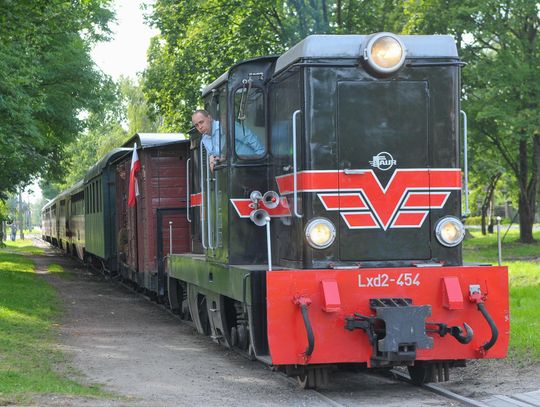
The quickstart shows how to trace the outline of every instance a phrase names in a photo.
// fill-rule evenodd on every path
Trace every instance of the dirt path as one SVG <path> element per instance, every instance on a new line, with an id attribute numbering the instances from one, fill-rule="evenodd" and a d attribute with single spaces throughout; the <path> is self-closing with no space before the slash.
<path id="1" fill-rule="evenodd" d="M 207 406 L 214 405 L 227 406 L 248 405 L 273 406 L 294 405 L 324 405 L 315 397 L 294 387 L 282 378 L 260 364 L 245 359 L 237 354 L 215 344 L 209 338 L 198 335 L 193 328 L 180 324 L 178 320 L 159 306 L 150 302 L 119 284 L 115 284 L 81 267 L 79 263 L 48 248 L 45 256 L 33 256 L 39 273 L 58 289 L 65 306 L 65 316 L 59 329 L 61 346 L 73 357 L 73 365 L 80 371 L 87 382 L 103 384 L 105 389 L 122 396 L 122 400 L 79 399 L 59 397 L 42 397 L 36 400 L 36 405 L 59 406 L 77 405 L 94 406 Z M 72 270 L 72 278 L 67 279 L 45 272 L 49 263 L 61 264 L 65 270 Z"/>
<path id="2" fill-rule="evenodd" d="M 330 405 L 311 391 L 303 391 L 279 374 L 256 362 L 249 361 L 237 354 L 213 343 L 209 338 L 198 335 L 194 329 L 181 323 L 163 308 L 135 294 L 120 284 L 112 282 L 83 268 L 80 263 L 64 256 L 41 241 L 35 241 L 47 250 L 44 256 L 32 256 L 36 264 L 37 272 L 54 286 L 63 300 L 65 312 L 59 331 L 61 347 L 72 359 L 68 363 L 80 372 L 79 381 L 102 384 L 104 389 L 120 396 L 111 400 L 54 396 L 41 396 L 35 399 L 35 406 L 153 407 L 186 406 L 318 406 Z M 427 393 L 419 395 L 419 390 L 411 386 L 388 384 L 387 401 L 383 401 L 384 390 L 361 380 L 348 385 L 349 377 L 331 386 L 328 393 L 338 397 L 344 405 L 379 405 L 393 406 L 448 405 L 447 401 Z M 490 379 L 486 369 L 480 368 L 463 372 L 468 377 L 453 384 L 453 390 L 474 393 L 473 389 L 488 389 L 487 394 L 512 393 L 512 385 L 524 390 L 540 388 L 540 368 L 536 369 L 518 380 L 519 371 L 500 369 L 496 377 Z M 60 264 L 71 273 L 71 278 L 61 278 L 57 275 L 46 273 L 47 265 L 52 263 Z"/>

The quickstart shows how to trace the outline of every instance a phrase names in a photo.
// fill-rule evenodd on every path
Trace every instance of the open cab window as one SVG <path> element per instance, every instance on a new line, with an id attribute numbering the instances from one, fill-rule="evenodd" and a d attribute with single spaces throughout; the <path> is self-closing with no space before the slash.
<path id="1" fill-rule="evenodd" d="M 265 125 L 265 99 L 263 90 L 259 88 L 249 86 L 245 86 L 236 90 L 234 98 L 234 118 L 235 122 L 234 129 L 234 146 L 236 155 L 241 159 L 249 160 L 262 158 L 266 155 L 267 147 Z"/>
<path id="2" fill-rule="evenodd" d="M 227 136 L 226 129 L 227 131 L 226 120 L 227 115 L 226 96 L 226 91 L 225 87 L 222 87 L 212 94 L 205 104 L 205 108 L 210 114 L 215 122 L 217 120 L 219 131 L 219 147 L 220 157 L 224 160 L 227 156 Z"/>

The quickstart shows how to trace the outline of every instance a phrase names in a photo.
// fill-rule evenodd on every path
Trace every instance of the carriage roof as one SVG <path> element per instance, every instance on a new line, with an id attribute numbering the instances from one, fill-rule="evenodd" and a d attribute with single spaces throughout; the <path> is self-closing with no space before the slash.
<path id="1" fill-rule="evenodd" d="M 134 143 L 137 143 L 138 147 L 143 149 L 148 148 L 156 147 L 164 145 L 177 143 L 182 142 L 187 142 L 187 139 L 183 133 L 137 133 L 127 141 L 123 146 L 126 147 L 132 147 Z"/>
<path id="2" fill-rule="evenodd" d="M 86 183 L 96 176 L 100 175 L 107 166 L 111 162 L 117 158 L 122 155 L 128 154 L 133 149 L 127 148 L 114 148 L 109 152 L 100 160 L 93 166 L 89 170 L 86 174 L 84 178 L 84 182 Z"/>

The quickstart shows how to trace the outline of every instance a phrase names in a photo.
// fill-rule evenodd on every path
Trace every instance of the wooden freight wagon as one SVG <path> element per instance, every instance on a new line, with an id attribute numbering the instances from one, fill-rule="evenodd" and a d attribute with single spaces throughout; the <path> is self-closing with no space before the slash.
<path id="1" fill-rule="evenodd" d="M 164 258 L 171 253 L 169 228 L 172 227 L 172 253 L 184 253 L 190 250 L 189 228 L 186 216 L 186 163 L 189 153 L 189 141 L 181 134 L 162 134 L 138 133 L 127 142 L 124 147 L 133 147 L 136 143 L 140 167 L 137 177 L 139 194 L 134 205 L 129 208 L 128 201 L 132 153 L 117 163 L 116 174 L 117 193 L 116 197 L 118 260 L 118 269 L 124 278 L 132 281 L 142 288 L 159 295 L 166 295 L 166 280 L 164 276 Z"/>

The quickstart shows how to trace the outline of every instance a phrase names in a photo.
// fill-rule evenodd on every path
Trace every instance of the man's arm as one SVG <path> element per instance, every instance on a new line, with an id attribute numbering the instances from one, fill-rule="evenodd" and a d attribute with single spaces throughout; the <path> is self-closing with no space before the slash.
<path id="1" fill-rule="evenodd" d="M 249 128 L 242 124 L 235 122 L 235 133 L 236 141 L 242 143 L 246 146 L 249 151 L 249 155 L 263 155 L 265 152 L 265 147 L 261 143 L 258 138 Z"/>

